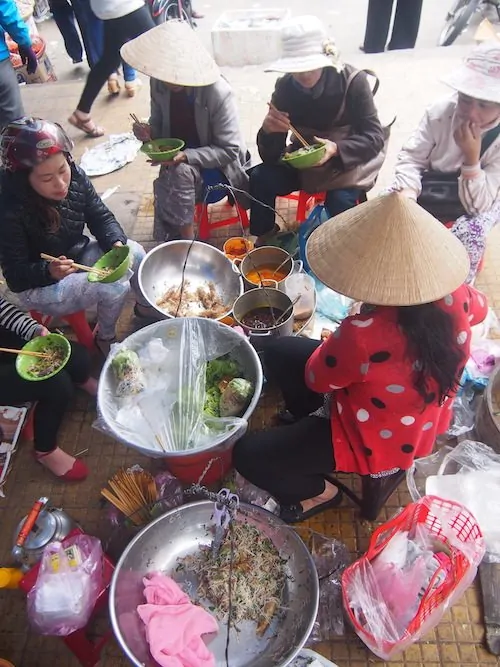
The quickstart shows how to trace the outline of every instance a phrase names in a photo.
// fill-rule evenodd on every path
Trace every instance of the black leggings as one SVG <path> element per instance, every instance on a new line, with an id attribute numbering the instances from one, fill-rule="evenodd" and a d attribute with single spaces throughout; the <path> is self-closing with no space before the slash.
<path id="1" fill-rule="evenodd" d="M 120 48 L 128 41 L 156 26 L 146 5 L 137 10 L 119 18 L 104 21 L 104 46 L 101 58 L 91 70 L 87 78 L 86 84 L 79 102 L 77 109 L 84 113 L 89 113 L 96 98 L 109 76 L 117 70 L 121 62 Z"/>
<path id="2" fill-rule="evenodd" d="M 36 451 L 43 453 L 52 451 L 57 445 L 57 435 L 65 413 L 72 399 L 74 391 L 73 384 L 84 384 L 90 377 L 90 361 L 87 349 L 76 343 L 71 343 L 72 352 L 69 361 L 62 371 L 53 377 L 43 381 L 26 381 L 19 376 L 15 368 L 15 355 L 10 355 L 6 361 L 3 354 L 0 363 L 0 404 L 5 405 L 18 404 L 28 402 L 36 402 L 34 418 L 34 443 Z M 10 332 L 2 331 L 2 342 L 13 348 L 19 349 L 27 342 Z M 8 339 L 6 333 L 10 334 Z"/>
<path id="3" fill-rule="evenodd" d="M 323 396 L 309 390 L 304 381 L 306 361 L 320 343 L 305 338 L 285 337 L 268 342 L 264 350 L 264 365 L 267 379 L 278 384 L 285 400 L 286 408 L 299 420 L 293 424 L 263 431 L 249 433 L 236 443 L 233 454 L 233 466 L 249 481 L 273 495 L 282 504 L 294 504 L 322 493 L 325 489 L 324 476 L 335 469 L 330 419 L 308 415 L 323 405 Z"/>

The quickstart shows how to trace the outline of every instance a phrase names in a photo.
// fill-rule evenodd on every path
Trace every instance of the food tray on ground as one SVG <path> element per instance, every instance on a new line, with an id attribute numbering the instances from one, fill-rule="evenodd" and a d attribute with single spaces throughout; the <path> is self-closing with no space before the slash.
<path id="1" fill-rule="evenodd" d="M 289 667 L 338 667 L 336 664 L 331 662 L 321 655 L 309 649 L 302 649 L 299 654 L 289 665 Z"/>
<path id="2" fill-rule="evenodd" d="M 149 652 L 143 624 L 134 609 L 144 601 L 142 579 L 147 573 L 160 572 L 170 576 L 183 586 L 191 599 L 196 599 L 197 575 L 178 570 L 179 558 L 198 553 L 200 546 L 211 546 L 213 538 L 213 520 L 214 502 L 200 501 L 181 506 L 168 512 L 144 528 L 127 547 L 116 567 L 110 590 L 110 614 L 112 627 L 119 644 L 133 665 L 148 667 L 156 665 Z M 242 503 L 237 517 L 256 527 L 259 532 L 270 539 L 284 561 L 285 585 L 282 595 L 282 610 L 274 615 L 269 626 L 261 638 L 257 634 L 257 624 L 251 621 L 242 621 L 237 628 L 231 628 L 229 639 L 229 664 L 234 667 L 284 667 L 297 655 L 310 634 L 318 610 L 319 590 L 317 573 L 312 557 L 300 537 L 277 517 L 259 507 Z M 225 667 L 226 623 L 220 619 L 218 635 L 206 638 L 208 648 L 214 653 L 216 667 Z M 205 600 L 199 600 L 208 610 L 211 605 Z"/>
<path id="3" fill-rule="evenodd" d="M 172 160 L 184 146 L 185 142 L 179 139 L 172 138 L 168 139 L 157 139 L 144 143 L 140 150 L 152 160 L 161 162 Z"/>
<path id="4" fill-rule="evenodd" d="M 105 277 L 100 277 L 99 273 L 95 273 L 89 272 L 87 277 L 89 282 L 113 283 L 122 278 L 126 273 L 130 265 L 130 247 L 126 245 L 124 246 L 118 246 L 113 248 L 99 259 L 93 266 L 93 268 L 103 270 L 110 270 Z"/>
<path id="5" fill-rule="evenodd" d="M 323 157 L 326 151 L 326 146 L 323 144 L 313 144 L 307 147 L 302 147 L 290 153 L 286 153 L 282 158 L 282 162 L 297 169 L 307 169 L 317 164 Z"/>
<path id="6" fill-rule="evenodd" d="M 35 357 L 28 355 L 18 355 L 16 361 L 16 369 L 19 375 L 24 379 L 30 381 L 39 381 L 48 379 L 54 376 L 62 370 L 69 360 L 71 353 L 71 347 L 69 341 L 62 335 L 52 333 L 46 336 L 39 336 L 29 341 L 22 349 L 28 351 L 46 353 L 59 352 L 57 365 L 51 364 L 54 367 L 49 372 L 40 374 L 41 371 L 36 369 L 43 368 L 43 364 L 50 363 L 50 360 Z"/>

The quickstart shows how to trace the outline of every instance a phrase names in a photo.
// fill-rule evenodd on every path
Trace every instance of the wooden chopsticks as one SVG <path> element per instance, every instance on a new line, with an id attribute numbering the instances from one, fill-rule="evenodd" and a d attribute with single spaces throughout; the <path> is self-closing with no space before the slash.
<path id="1" fill-rule="evenodd" d="M 134 122 L 135 123 L 143 127 L 148 127 L 148 123 L 145 123 L 140 120 L 136 114 L 131 113 L 130 116 L 131 118 Z"/>
<path id="2" fill-rule="evenodd" d="M 22 355 L 35 357 L 42 358 L 50 358 L 50 354 L 33 351 L 7 348 L 0 347 L 0 352 L 12 353 L 18 355 Z"/>
<path id="3" fill-rule="evenodd" d="M 291 131 L 297 138 L 300 142 L 306 148 L 310 147 L 310 145 L 295 127 L 289 122 L 289 127 Z M 279 111 L 272 103 L 268 103 L 269 108 L 270 108 L 275 111 Z"/>
<path id="4" fill-rule="evenodd" d="M 107 272 L 97 268 L 91 267 L 74 262 L 73 265 L 77 268 L 81 270 L 86 271 L 90 273 L 95 273 L 101 277 L 105 277 L 109 274 Z M 51 262 L 53 261 L 57 261 L 59 258 L 49 255 L 45 253 L 41 253 L 40 256 L 43 259 Z"/>

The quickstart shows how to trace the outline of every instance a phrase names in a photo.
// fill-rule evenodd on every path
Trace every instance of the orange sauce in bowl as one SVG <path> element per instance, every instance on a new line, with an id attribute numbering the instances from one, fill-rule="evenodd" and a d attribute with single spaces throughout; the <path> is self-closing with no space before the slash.
<path id="1" fill-rule="evenodd" d="M 242 259 L 254 248 L 253 243 L 249 240 L 243 237 L 234 237 L 227 240 L 224 244 L 223 251 L 226 256 L 231 260 L 238 259 Z"/>
<path id="2" fill-rule="evenodd" d="M 287 276 L 289 272 L 285 272 L 281 269 L 276 272 L 274 268 L 270 267 L 263 266 L 258 268 L 258 270 L 252 270 L 247 273 L 245 277 L 248 281 L 256 285 L 260 285 L 261 281 L 270 280 L 274 280 L 278 282 L 284 280 Z"/>

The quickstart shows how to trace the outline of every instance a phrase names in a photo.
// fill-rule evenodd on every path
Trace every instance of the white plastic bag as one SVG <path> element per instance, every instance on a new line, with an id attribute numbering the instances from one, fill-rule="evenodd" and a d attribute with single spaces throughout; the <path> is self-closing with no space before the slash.
<path id="1" fill-rule="evenodd" d="M 61 542 L 53 542 L 45 548 L 35 586 L 30 590 L 27 597 L 28 617 L 33 628 L 41 634 L 48 635 L 66 636 L 85 626 L 89 620 L 102 587 L 103 559 L 101 544 L 98 539 L 87 535 L 78 535 Z"/>

